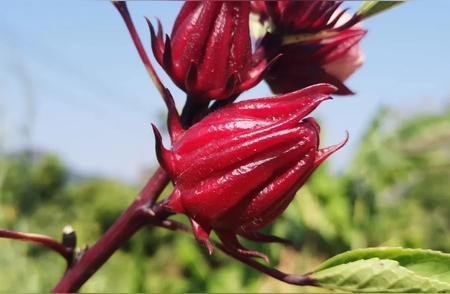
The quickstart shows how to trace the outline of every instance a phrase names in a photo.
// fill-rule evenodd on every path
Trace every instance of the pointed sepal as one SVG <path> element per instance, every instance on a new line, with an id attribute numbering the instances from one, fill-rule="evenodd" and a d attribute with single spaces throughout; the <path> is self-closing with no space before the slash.
<path id="1" fill-rule="evenodd" d="M 237 238 L 236 234 L 232 232 L 222 231 L 216 231 L 217 236 L 218 236 L 221 241 L 223 246 L 229 251 L 241 255 L 250 257 L 254 257 L 263 259 L 266 263 L 269 263 L 269 259 L 268 256 L 260 252 L 254 250 L 250 250 L 246 248 L 241 244 Z"/>
<path id="2" fill-rule="evenodd" d="M 319 149 L 316 154 L 316 157 L 314 163 L 315 167 L 319 166 L 319 165 L 331 155 L 335 152 L 342 148 L 344 146 L 345 146 L 349 139 L 349 135 L 348 131 L 346 131 L 346 135 L 342 142 L 325 148 Z"/>
<path id="3" fill-rule="evenodd" d="M 164 89 L 165 95 L 164 94 L 165 100 L 165 102 L 168 109 L 168 115 L 167 122 L 169 133 L 171 138 L 171 142 L 173 142 L 186 130 L 184 130 L 180 121 L 180 117 L 176 108 L 176 106 L 172 95 L 169 90 L 166 88 Z"/>
<path id="4" fill-rule="evenodd" d="M 190 217 L 189 219 L 191 223 L 194 235 L 199 242 L 207 248 L 209 254 L 213 254 L 212 253 L 214 249 L 214 245 L 209 238 L 210 229 L 203 228 L 200 224 Z"/>
<path id="5" fill-rule="evenodd" d="M 152 128 L 154 133 L 155 139 L 155 145 L 156 153 L 158 161 L 163 169 L 165 169 L 172 177 L 175 173 L 174 166 L 174 156 L 172 152 L 164 147 L 162 140 L 162 136 L 157 128 L 154 124 L 152 124 Z"/>

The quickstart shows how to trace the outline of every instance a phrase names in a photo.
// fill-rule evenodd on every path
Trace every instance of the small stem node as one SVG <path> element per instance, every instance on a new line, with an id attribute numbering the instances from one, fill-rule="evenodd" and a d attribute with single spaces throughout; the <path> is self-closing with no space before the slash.
<path id="1" fill-rule="evenodd" d="M 75 250 L 77 242 L 77 236 L 75 231 L 72 226 L 68 225 L 67 225 L 63 228 L 62 233 L 62 244 L 68 248 L 74 250 Z"/>

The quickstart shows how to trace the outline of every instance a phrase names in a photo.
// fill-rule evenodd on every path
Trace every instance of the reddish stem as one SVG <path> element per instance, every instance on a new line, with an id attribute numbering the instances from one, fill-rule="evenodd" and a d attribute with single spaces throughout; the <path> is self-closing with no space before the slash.
<path id="1" fill-rule="evenodd" d="M 155 85 L 157 89 L 163 98 L 165 102 L 168 107 L 171 102 L 171 97 L 168 97 L 166 90 L 155 70 L 147 54 L 140 38 L 135 27 L 130 15 L 127 5 L 125 1 L 112 1 L 112 3 L 116 8 L 119 12 L 124 21 L 129 32 L 133 42 L 140 57 L 151 79 Z"/>
<path id="2" fill-rule="evenodd" d="M 2 229 L 0 229 L 0 238 L 14 239 L 29 242 L 45 246 L 58 253 L 62 256 L 69 262 L 72 258 L 73 252 L 73 248 L 69 248 L 52 238 L 44 235 L 27 233 L 13 231 Z"/>
<path id="3" fill-rule="evenodd" d="M 253 259 L 243 255 L 237 254 L 234 252 L 228 250 L 220 244 L 216 244 L 217 247 L 230 256 L 255 269 L 276 279 L 286 283 L 301 286 L 318 286 L 313 278 L 307 274 L 305 275 L 294 275 L 285 273 L 280 271 L 275 268 L 269 267 L 262 264 L 258 262 Z"/>
<path id="4" fill-rule="evenodd" d="M 219 243 L 215 243 L 215 246 L 222 251 L 232 257 L 238 260 L 248 266 L 258 271 L 268 275 L 276 279 L 286 283 L 301 286 L 318 286 L 315 281 L 313 277 L 309 274 L 301 275 L 294 275 L 285 273 L 280 271 L 275 268 L 269 267 L 260 263 L 253 259 L 243 255 L 237 254 L 232 251 L 228 251 L 224 246 Z M 180 232 L 191 233 L 191 229 L 183 224 L 176 221 L 171 220 L 155 221 L 154 217 L 154 211 L 148 212 L 144 210 L 142 214 L 146 215 L 150 224 L 165 228 L 173 231 Z"/>
<path id="5" fill-rule="evenodd" d="M 57 293 L 68 292 L 75 292 L 103 265 L 124 242 L 130 239 L 133 234 L 140 228 L 146 224 L 146 218 L 142 216 L 141 211 L 149 205 L 163 190 L 169 181 L 168 175 L 162 168 L 158 168 L 154 175 L 151 177 L 141 192 L 135 200 L 129 207 L 94 245 L 84 253 L 80 260 L 67 270 L 65 274 L 52 291 Z M 160 208 L 154 210 L 156 219 L 166 216 L 166 212 Z"/>

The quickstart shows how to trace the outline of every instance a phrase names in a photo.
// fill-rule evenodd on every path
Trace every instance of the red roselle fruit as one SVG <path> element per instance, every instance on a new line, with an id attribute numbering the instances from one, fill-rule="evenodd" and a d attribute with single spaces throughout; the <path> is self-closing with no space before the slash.
<path id="1" fill-rule="evenodd" d="M 169 112 L 169 127 L 172 140 L 172 150 L 163 147 L 159 133 L 155 130 L 158 159 L 162 167 L 168 172 L 174 183 L 175 189 L 164 205 L 173 212 L 189 216 L 195 236 L 212 252 L 213 246 L 209 239 L 210 232 L 214 230 L 225 248 L 236 253 L 268 259 L 264 254 L 246 249 L 238 242 L 237 235 L 256 241 L 279 241 L 278 237 L 262 235 L 258 231 L 278 217 L 291 202 L 297 191 L 320 163 L 345 144 L 346 140 L 340 144 L 319 150 L 319 126 L 313 118 L 304 118 L 324 100 L 330 99 L 329 94 L 337 89 L 329 84 L 318 84 L 283 96 L 250 100 L 228 105 L 210 114 L 186 131 L 182 131 L 173 107 Z"/>
<path id="2" fill-rule="evenodd" d="M 329 83 L 334 85 L 339 89 L 335 94 L 347 95 L 353 93 L 343 82 L 358 68 L 362 65 L 363 56 L 359 46 L 360 41 L 366 33 L 358 23 L 359 19 L 358 13 L 352 16 L 344 10 L 340 9 L 341 1 L 253 1 L 252 6 L 253 12 L 259 15 L 261 22 L 271 18 L 272 24 L 271 31 L 261 41 L 259 45 L 259 53 L 267 59 L 282 54 L 278 61 L 270 69 L 265 78 L 271 89 L 275 93 L 287 93 L 317 83 Z"/>
<path id="3" fill-rule="evenodd" d="M 185 91 L 190 99 L 194 99 L 198 102 L 205 104 L 212 100 L 223 100 L 234 97 L 257 84 L 262 78 L 263 73 L 267 66 L 267 61 L 262 59 L 257 63 L 253 60 L 249 30 L 250 1 L 216 1 L 208 0 L 206 1 L 189 1 L 184 4 L 176 20 L 170 38 L 167 34 L 164 41 L 160 22 L 157 34 L 149 21 L 152 44 L 152 48 L 155 58 L 178 87 Z"/>

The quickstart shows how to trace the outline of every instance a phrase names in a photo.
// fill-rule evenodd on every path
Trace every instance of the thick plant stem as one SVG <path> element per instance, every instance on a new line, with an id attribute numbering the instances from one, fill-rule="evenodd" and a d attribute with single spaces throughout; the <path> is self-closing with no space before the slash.
<path id="1" fill-rule="evenodd" d="M 128 240 L 134 233 L 148 222 L 146 218 L 142 216 L 141 211 L 158 196 L 169 182 L 169 178 L 166 172 L 160 167 L 147 183 L 144 188 L 135 200 L 129 207 L 98 241 L 82 255 L 78 262 L 68 269 L 62 278 L 53 290 L 53 292 L 60 293 L 75 292 L 104 264 L 122 244 Z M 155 219 L 165 215 L 165 211 L 156 208 L 155 213 Z"/>

